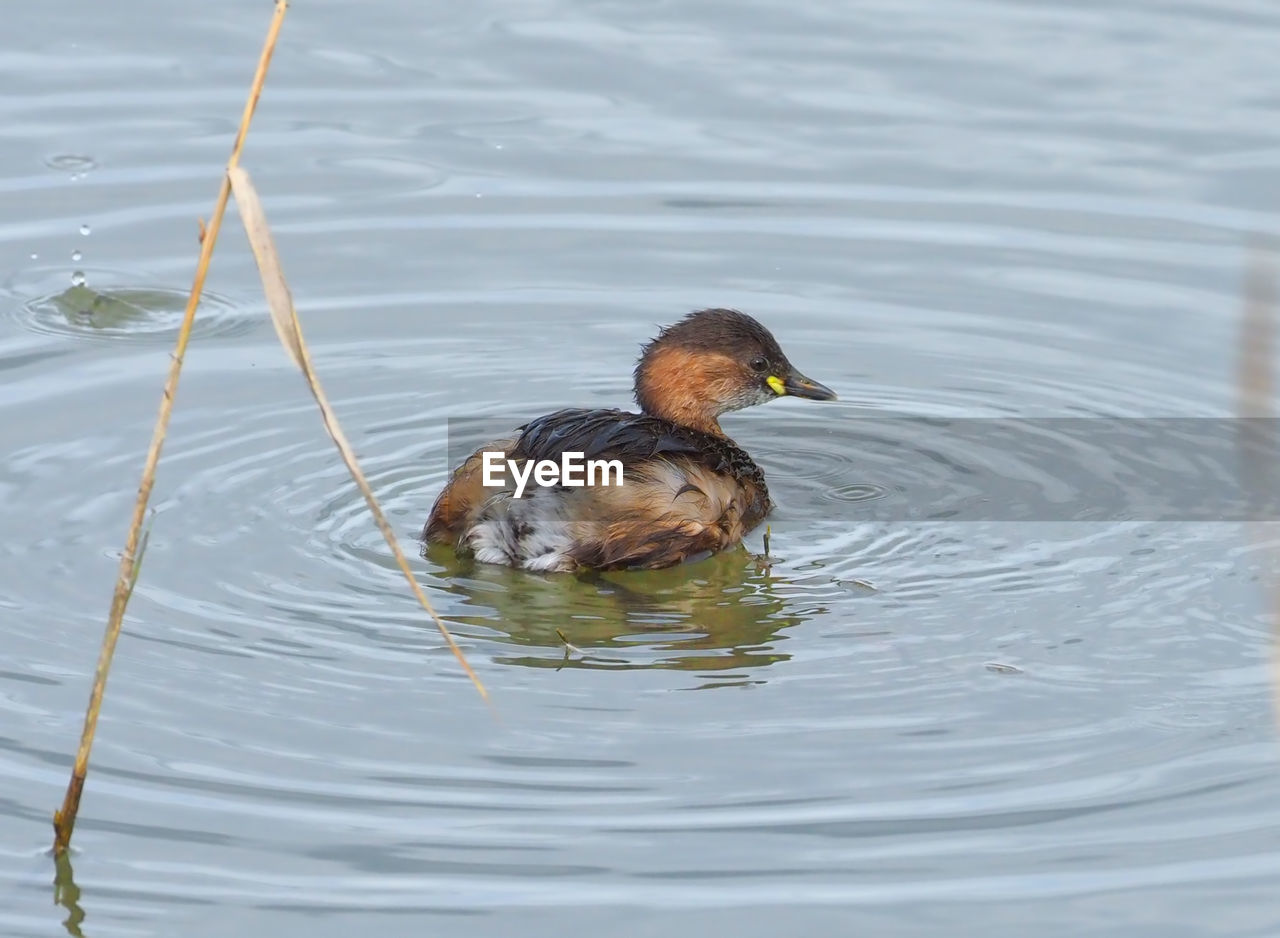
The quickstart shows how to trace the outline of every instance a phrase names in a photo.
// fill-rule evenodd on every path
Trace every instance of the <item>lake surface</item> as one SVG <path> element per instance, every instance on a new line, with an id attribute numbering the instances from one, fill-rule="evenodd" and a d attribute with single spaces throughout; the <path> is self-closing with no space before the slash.
<path id="1" fill-rule="evenodd" d="M 114 665 L 72 856 L 79 901 L 54 904 L 49 820 L 65 788 L 136 487 L 182 304 L 271 9 L 268 3 L 67 2 L 10 8 L 0 62 L 0 672 L 0 934 L 154 936 L 418 934 L 801 935 L 1271 936 L 1280 931 L 1280 754 L 1268 680 L 1268 588 L 1280 574 L 1280 534 L 1231 514 L 1157 514 L 1126 486 L 1217 492 L 1194 433 L 1154 439 L 1139 457 L 1088 435 L 1053 436 L 1054 420 L 1086 418 L 1142 436 L 1156 419 L 1232 416 L 1242 287 L 1256 236 L 1280 234 L 1280 7 L 1270 0 L 747 2 L 295 3 L 243 159 L 261 192 L 325 386 L 426 587 L 494 698 L 494 719 L 407 591 L 269 324 L 252 258 L 233 212 L 220 238 L 160 470 L 150 544 Z M 744 549 L 682 570 L 578 579 L 472 567 L 412 548 L 466 421 L 513 423 L 565 405 L 627 406 L 637 346 L 691 308 L 738 306 L 769 324 L 797 367 L 839 392 L 838 404 L 784 401 L 726 417 L 725 428 L 765 467 L 777 505 L 768 566 L 757 530 Z M 973 434 L 922 434 L 923 420 L 1044 429 L 1062 455 L 1034 460 Z M 65 293 L 76 274 L 112 300 L 96 309 Z"/>

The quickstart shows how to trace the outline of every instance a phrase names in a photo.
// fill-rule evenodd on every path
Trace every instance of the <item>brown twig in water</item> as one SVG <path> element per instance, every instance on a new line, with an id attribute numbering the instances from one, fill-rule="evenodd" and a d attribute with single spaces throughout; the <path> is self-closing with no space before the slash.
<path id="1" fill-rule="evenodd" d="M 570 643 L 569 641 L 561 629 L 557 628 L 556 633 L 561 640 L 567 650 L 581 655 L 586 656 L 586 652 Z"/>
<path id="2" fill-rule="evenodd" d="M 391 549 L 398 565 L 419 602 L 431 617 L 451 650 L 483 698 L 488 701 L 487 692 L 443 621 L 435 611 L 419 585 L 391 527 L 370 486 L 323 390 L 302 335 L 300 323 L 259 198 L 247 171 L 237 165 L 228 166 L 227 175 L 259 269 L 273 324 L 286 351 L 302 373 L 320 409 L 324 425 L 337 447 L 345 464 L 364 497 L 377 525 Z"/>
<path id="3" fill-rule="evenodd" d="M 87 773 L 90 754 L 109 671 L 125 611 L 137 575 L 136 571 L 140 537 L 148 503 L 154 484 L 156 467 L 162 450 L 194 318 L 231 190 L 229 178 L 224 177 L 211 218 L 201 242 L 201 249 L 193 283 L 179 331 L 150 444 L 146 457 L 132 519 L 121 559 L 107 625 L 99 656 L 81 738 L 67 790 L 61 807 L 54 815 L 54 854 L 61 855 L 69 846 Z M 234 167 L 238 162 L 252 117 L 262 90 L 270 61 L 289 0 L 276 0 L 276 5 L 227 166 Z"/>

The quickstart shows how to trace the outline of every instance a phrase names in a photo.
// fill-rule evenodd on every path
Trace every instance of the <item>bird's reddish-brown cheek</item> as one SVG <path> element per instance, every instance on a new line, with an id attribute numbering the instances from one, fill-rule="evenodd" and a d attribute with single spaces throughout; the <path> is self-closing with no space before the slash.
<path id="1" fill-rule="evenodd" d="M 716 404 L 722 406 L 739 398 L 742 394 L 753 382 L 752 376 L 734 361 L 726 358 L 722 363 L 718 363 L 704 375 L 703 398 Z"/>
<path id="2" fill-rule="evenodd" d="M 718 411 L 719 405 L 731 399 L 741 391 L 745 378 L 741 365 L 722 353 L 692 352 L 683 348 L 665 348 L 654 354 L 654 360 L 649 364 L 645 390 L 662 411 L 673 415 L 707 415 Z"/>

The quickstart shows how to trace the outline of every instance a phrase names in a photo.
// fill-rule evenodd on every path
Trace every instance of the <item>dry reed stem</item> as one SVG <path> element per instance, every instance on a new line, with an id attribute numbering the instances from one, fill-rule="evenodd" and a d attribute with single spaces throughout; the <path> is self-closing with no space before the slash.
<path id="1" fill-rule="evenodd" d="M 88 764 L 109 671 L 128 601 L 135 581 L 139 542 L 148 502 L 154 485 L 156 468 L 163 446 L 195 315 L 230 193 L 230 181 L 224 176 L 211 219 L 201 241 L 201 249 L 193 283 L 177 338 L 152 437 L 147 453 L 127 539 L 121 558 L 117 579 L 78 750 L 62 806 L 54 815 L 54 854 L 61 855 L 69 846 L 88 769 Z M 275 8 L 227 166 L 234 167 L 237 163 L 265 81 L 270 61 L 289 0 L 276 0 Z"/>
<path id="2" fill-rule="evenodd" d="M 1280 302 L 1275 249 L 1270 243 L 1255 246 L 1245 285 L 1244 308 L 1239 340 L 1237 412 L 1243 420 L 1241 437 L 1259 445 L 1241 447 L 1241 466 L 1247 488 L 1256 489 L 1275 477 L 1275 466 L 1257 464 L 1259 459 L 1275 458 L 1276 429 L 1274 361 L 1277 349 L 1276 312 Z M 1271 684 L 1276 715 L 1280 720 L 1280 582 L 1271 585 L 1275 609 L 1272 627 L 1271 660 Z M 1261 432 L 1255 432 L 1253 426 L 1260 420 L 1266 421 Z M 1264 539 L 1268 532 L 1264 528 L 1257 531 L 1258 540 Z"/>
<path id="3" fill-rule="evenodd" d="M 352 477 L 358 486 L 379 529 L 393 552 L 396 562 L 421 606 L 427 611 L 460 664 L 482 697 L 488 702 L 488 694 L 443 621 L 433 608 L 419 585 L 391 527 L 370 486 L 324 392 L 303 338 L 297 313 L 261 203 L 247 171 L 237 165 L 228 167 L 227 174 L 261 277 L 273 324 L 280 340 L 290 358 L 301 371 L 320 409 L 323 421 Z"/>

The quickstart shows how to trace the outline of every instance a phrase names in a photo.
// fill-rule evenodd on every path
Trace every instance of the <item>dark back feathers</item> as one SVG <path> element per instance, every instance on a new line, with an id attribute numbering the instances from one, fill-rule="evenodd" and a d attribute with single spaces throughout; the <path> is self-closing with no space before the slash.
<path id="1" fill-rule="evenodd" d="M 582 452 L 585 459 L 619 459 L 626 468 L 655 458 L 684 459 L 745 483 L 750 482 L 765 488 L 763 473 L 746 452 L 726 438 L 712 435 L 655 416 L 612 409 L 564 409 L 539 418 L 518 429 L 520 434 L 509 454 L 511 458 L 545 459 L 558 460 L 563 452 Z"/>

